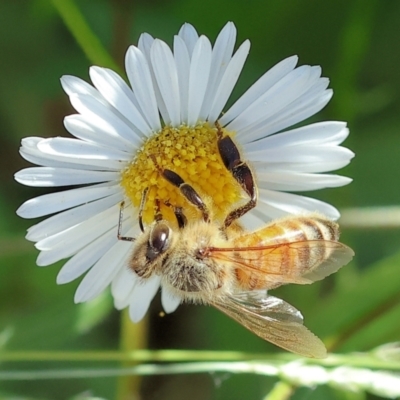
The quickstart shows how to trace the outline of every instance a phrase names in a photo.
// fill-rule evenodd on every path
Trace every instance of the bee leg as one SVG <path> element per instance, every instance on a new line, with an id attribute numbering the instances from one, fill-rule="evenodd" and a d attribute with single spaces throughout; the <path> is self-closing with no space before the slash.
<path id="1" fill-rule="evenodd" d="M 165 204 L 165 205 L 170 207 L 173 208 L 174 213 L 178 223 L 178 227 L 181 229 L 185 227 L 187 223 L 187 219 L 184 214 L 183 212 L 183 208 L 174 206 L 168 201 L 167 201 L 163 203 Z"/>
<path id="2" fill-rule="evenodd" d="M 129 241 L 135 241 L 136 239 L 132 237 L 128 237 L 122 236 L 121 232 L 122 230 L 123 210 L 125 205 L 125 201 L 120 202 L 120 208 L 119 219 L 117 235 L 118 240 Z M 143 191 L 141 201 L 140 203 L 138 216 L 139 226 L 142 232 L 144 232 L 143 219 L 143 214 L 145 203 L 147 198 L 148 188 L 147 188 Z"/>
<path id="3" fill-rule="evenodd" d="M 122 230 L 123 211 L 125 205 L 125 201 L 122 201 L 120 204 L 120 209 L 118 227 L 117 236 L 118 240 L 127 241 L 134 242 L 136 239 L 132 237 L 122 236 L 121 232 Z M 138 223 L 141 225 L 142 228 L 141 222 Z"/>
<path id="4" fill-rule="evenodd" d="M 217 139 L 218 149 L 222 160 L 225 166 L 232 174 L 232 175 L 242 188 L 248 195 L 250 199 L 247 203 L 229 213 L 224 222 L 224 228 L 230 227 L 231 223 L 242 216 L 256 206 L 257 200 L 257 191 L 252 172 L 247 163 L 241 160 L 240 153 L 237 147 L 229 136 L 223 137 L 223 133 L 217 121 L 216 123 L 217 131 Z"/>
<path id="5" fill-rule="evenodd" d="M 184 180 L 176 173 L 171 170 L 167 169 L 163 169 L 158 165 L 154 156 L 151 156 L 152 160 L 162 176 L 169 182 L 178 188 L 182 194 L 187 200 L 201 211 L 203 218 L 205 222 L 209 222 L 209 212 L 205 204 L 200 196 L 190 184 L 184 182 Z"/>
<path id="6" fill-rule="evenodd" d="M 178 187 L 184 197 L 191 203 L 200 210 L 203 216 L 204 221 L 207 222 L 209 221 L 209 212 L 205 204 L 200 196 L 190 184 L 184 182 L 180 176 L 174 172 L 168 169 L 164 169 L 161 173 L 164 178 L 172 184 L 177 187 Z"/>
<path id="7" fill-rule="evenodd" d="M 139 226 L 142 232 L 144 232 L 143 219 L 143 214 L 145 203 L 147 198 L 148 188 L 147 188 L 143 191 L 139 209 L 139 213 L 138 218 L 139 222 Z"/>
<path id="8" fill-rule="evenodd" d="M 156 209 L 156 211 L 154 217 L 155 221 L 161 221 L 163 218 L 161 211 L 160 205 L 160 201 L 159 199 L 155 199 Z"/>

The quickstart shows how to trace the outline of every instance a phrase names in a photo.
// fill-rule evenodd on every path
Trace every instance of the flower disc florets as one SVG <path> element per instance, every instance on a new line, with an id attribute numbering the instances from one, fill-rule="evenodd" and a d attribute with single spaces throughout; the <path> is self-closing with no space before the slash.
<path id="1" fill-rule="evenodd" d="M 181 195 L 178 189 L 159 174 L 158 167 L 171 170 L 181 176 L 184 181 L 192 185 L 199 194 L 206 197 L 205 201 L 212 205 L 213 216 L 222 219 L 227 212 L 240 198 L 240 188 L 238 184 L 224 165 L 219 154 L 217 144 L 217 129 L 209 124 L 205 123 L 192 127 L 183 126 L 176 128 L 166 126 L 161 131 L 147 139 L 143 146 L 138 150 L 135 157 L 128 167 L 122 173 L 122 186 L 134 206 L 139 207 L 143 193 L 148 188 L 143 215 L 144 222 L 149 223 L 153 221 L 156 208 L 155 200 L 160 202 L 161 210 L 164 218 L 173 219 L 172 210 L 163 203 L 167 202 L 176 207 L 182 207 L 189 210 L 194 207 Z"/>

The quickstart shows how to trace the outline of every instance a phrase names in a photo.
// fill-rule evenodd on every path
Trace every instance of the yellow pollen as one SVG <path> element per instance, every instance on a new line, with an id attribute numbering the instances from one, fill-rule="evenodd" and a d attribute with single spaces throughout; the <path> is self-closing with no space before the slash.
<path id="1" fill-rule="evenodd" d="M 133 205 L 138 209 L 144 191 L 148 187 L 148 193 L 143 212 L 143 221 L 148 224 L 154 220 L 158 200 L 163 218 L 175 222 L 175 217 L 170 206 L 165 205 L 165 203 L 178 207 L 182 207 L 187 218 L 198 217 L 199 211 L 184 198 L 179 189 L 162 177 L 154 163 L 153 157 L 161 169 L 169 169 L 176 173 L 196 190 L 212 213 L 215 219 L 223 219 L 241 197 L 242 193 L 240 186 L 223 164 L 217 146 L 217 128 L 205 123 L 194 127 L 183 126 L 179 128 L 165 127 L 159 132 L 150 137 L 137 152 L 133 160 L 122 173 L 121 184 L 125 191 L 126 196 L 130 199 Z M 222 129 L 224 136 L 233 134 Z"/>

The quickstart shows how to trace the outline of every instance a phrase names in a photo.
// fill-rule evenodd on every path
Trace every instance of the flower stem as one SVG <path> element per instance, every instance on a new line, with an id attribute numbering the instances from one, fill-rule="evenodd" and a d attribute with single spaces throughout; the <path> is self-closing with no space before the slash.
<path id="1" fill-rule="evenodd" d="M 129 317 L 128 311 L 126 308 L 121 315 L 120 351 L 125 352 L 130 352 L 145 348 L 147 343 L 147 317 L 138 323 L 134 324 Z M 118 379 L 116 400 L 123 400 L 130 399 L 135 400 L 140 398 L 140 387 L 141 379 L 139 375 L 133 376 L 122 376 Z M 125 359 L 122 363 L 121 367 L 131 367 L 138 363 L 132 360 L 134 359 L 129 360 Z"/>
<path id="2" fill-rule="evenodd" d="M 356 229 L 400 229 L 400 206 L 386 206 L 384 207 L 373 207 L 353 208 L 349 208 L 341 210 L 341 214 L 340 223 L 341 227 Z"/>
<path id="3" fill-rule="evenodd" d="M 265 362 L 265 364 L 282 364 L 293 361 L 299 360 L 299 356 L 291 353 L 246 353 L 231 351 L 206 351 L 184 350 L 156 350 L 138 349 L 140 350 L 124 351 L 55 352 L 51 351 L 0 351 L 0 362 L 40 362 L 59 361 L 90 362 L 96 361 L 101 362 L 107 361 L 112 362 L 118 361 L 134 363 L 153 362 L 161 363 L 180 362 L 241 362 L 252 361 Z M 302 359 L 305 364 L 312 365 L 319 365 L 329 367 L 334 367 L 343 365 L 362 368 L 381 369 L 395 371 L 400 371 L 400 362 L 396 360 L 379 358 L 373 353 L 349 353 L 347 354 L 329 354 L 327 358 L 323 359 Z M 125 334 L 129 333 L 126 329 Z"/>
<path id="4" fill-rule="evenodd" d="M 52 3 L 63 20 L 65 24 L 91 63 L 101 66 L 110 68 L 121 74 L 120 68 L 116 64 L 113 59 L 89 26 L 79 9 L 76 5 L 73 0 L 52 0 Z"/>
<path id="5" fill-rule="evenodd" d="M 290 398 L 294 392 L 295 388 L 293 385 L 285 381 L 278 381 L 274 386 L 273 388 L 267 395 L 263 400 L 286 400 Z"/>

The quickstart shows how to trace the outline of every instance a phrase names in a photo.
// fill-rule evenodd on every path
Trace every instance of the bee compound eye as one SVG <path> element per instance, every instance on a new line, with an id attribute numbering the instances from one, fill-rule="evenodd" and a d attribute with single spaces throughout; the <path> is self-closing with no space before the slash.
<path id="1" fill-rule="evenodd" d="M 169 242 L 170 230 L 169 226 L 163 223 L 160 223 L 155 226 L 150 235 L 149 242 L 149 252 L 155 255 L 165 251 L 168 246 Z"/>

